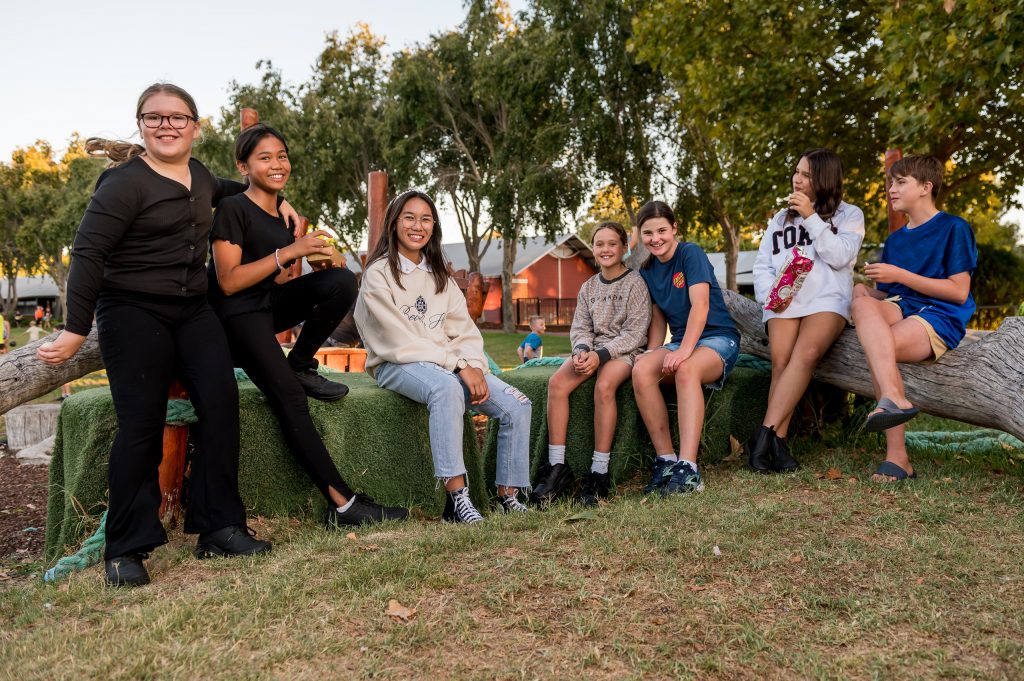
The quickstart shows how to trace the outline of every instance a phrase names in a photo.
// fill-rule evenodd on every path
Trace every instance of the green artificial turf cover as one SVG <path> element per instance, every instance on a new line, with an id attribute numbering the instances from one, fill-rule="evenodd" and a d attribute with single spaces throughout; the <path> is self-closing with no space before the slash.
<path id="1" fill-rule="evenodd" d="M 445 495 L 434 476 L 428 436 L 427 408 L 393 392 L 378 388 L 372 378 L 363 373 L 347 373 L 339 377 L 351 390 L 344 399 L 331 403 L 309 400 L 312 418 L 345 481 L 357 491 L 371 495 L 379 502 L 420 508 L 427 515 L 440 515 Z M 50 563 L 79 544 L 106 506 L 108 457 L 117 426 L 109 389 L 99 388 L 77 393 L 63 403 L 50 468 L 50 488 L 46 534 L 46 560 Z M 318 522 L 325 506 L 323 498 L 289 452 L 281 436 L 279 427 L 261 392 L 249 382 L 239 382 L 241 449 L 239 487 L 250 515 L 300 515 L 313 513 Z M 471 419 L 465 418 L 464 451 L 472 498 L 479 508 L 486 508 L 491 477 L 486 478 Z"/>
<path id="2" fill-rule="evenodd" d="M 700 462 L 715 463 L 730 453 L 729 435 L 742 442 L 754 434 L 765 412 L 770 376 L 757 369 L 736 367 L 730 375 L 721 391 L 706 391 L 705 423 L 701 443 Z M 609 470 L 614 484 L 650 467 L 655 453 L 637 407 L 631 384 L 627 381 L 620 387 L 617 396 L 619 414 Z M 558 366 L 534 366 L 503 372 L 500 378 L 523 392 L 531 399 L 533 406 L 531 429 L 531 480 L 536 481 L 536 470 L 547 458 L 547 433 L 546 412 L 547 382 Z M 566 460 L 578 478 L 590 471 L 594 443 L 593 430 L 593 393 L 596 380 L 591 378 L 574 391 L 570 398 L 570 412 L 566 443 Z M 497 423 L 493 419 L 489 425 L 484 455 L 486 474 L 493 477 L 496 463 Z M 664 387 L 663 391 L 668 405 L 674 445 L 678 446 L 678 431 L 674 388 Z"/>

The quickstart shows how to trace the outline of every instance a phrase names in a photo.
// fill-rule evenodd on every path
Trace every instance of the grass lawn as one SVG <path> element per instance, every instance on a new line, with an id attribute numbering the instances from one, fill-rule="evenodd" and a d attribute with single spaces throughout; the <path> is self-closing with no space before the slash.
<path id="1" fill-rule="evenodd" d="M 528 332 L 509 334 L 499 331 L 491 331 L 482 331 L 486 351 L 502 369 L 516 367 L 520 362 L 516 352 L 517 348 L 526 337 Z M 568 334 L 545 333 L 542 337 L 543 341 L 544 357 L 550 357 L 570 354 L 571 350 Z"/>
<path id="2" fill-rule="evenodd" d="M 633 480 L 597 509 L 586 512 L 564 503 L 516 517 L 493 516 L 477 526 L 449 526 L 429 518 L 347 533 L 321 530 L 316 518 L 253 518 L 249 524 L 276 544 L 271 556 L 200 562 L 189 554 L 195 539 L 177 532 L 148 561 L 154 584 L 131 591 L 105 588 L 99 565 L 52 586 L 40 582 L 41 563 L 20 565 L 14 579 L 0 581 L 0 669 L 17 670 L 17 678 L 272 678 L 291 679 L 349 678 L 841 679 L 1020 679 L 1024 662 L 1024 453 L 997 448 L 980 458 L 930 451 L 913 455 L 920 480 L 887 487 L 868 481 L 882 455 L 882 437 L 843 432 L 837 427 L 793 443 L 804 468 L 790 476 L 758 476 L 745 471 L 741 454 L 703 469 L 708 489 L 702 494 L 664 499 L 641 495 L 642 479 Z M 517 339 L 485 332 L 488 351 L 502 364 L 496 344 L 513 353 Z M 964 426 L 932 417 L 918 417 L 913 428 L 950 431 Z M 404 618 L 387 615 L 391 600 L 416 611 Z M 546 355 L 559 354 L 552 339 L 569 339 L 546 334 Z"/>
<path id="3" fill-rule="evenodd" d="M 428 519 L 346 534 L 321 530 L 314 519 L 253 519 L 255 530 L 276 542 L 270 557 L 198 562 L 189 553 L 193 540 L 178 533 L 148 561 L 154 584 L 131 592 L 104 588 L 99 566 L 58 585 L 44 585 L 37 579 L 0 583 L 0 669 L 18 670 L 18 677 L 143 678 L 211 677 L 232 678 L 321 678 L 327 673 L 358 678 L 959 678 L 1020 678 L 1024 663 L 1024 484 L 1013 456 L 1001 464 L 1014 475 L 952 457 L 916 456 L 922 479 L 904 486 L 878 486 L 867 481 L 881 454 L 874 439 L 849 447 L 803 441 L 796 449 L 805 467 L 792 476 L 759 476 L 745 472 L 738 458 L 705 468 L 707 491 L 689 498 L 644 498 L 637 479 L 592 513 L 561 504 L 520 517 L 493 516 L 477 527 L 450 526 Z M 406 621 L 386 615 L 391 599 L 417 612 Z"/>

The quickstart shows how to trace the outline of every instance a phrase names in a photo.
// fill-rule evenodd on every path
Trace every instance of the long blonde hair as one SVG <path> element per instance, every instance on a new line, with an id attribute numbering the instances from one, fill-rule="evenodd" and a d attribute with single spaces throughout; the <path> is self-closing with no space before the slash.
<path id="1" fill-rule="evenodd" d="M 90 156 L 108 158 L 108 167 L 112 167 L 122 164 L 146 151 L 144 145 L 122 140 L 112 140 L 96 137 L 89 137 L 85 143 L 85 149 Z M 156 94 L 166 94 L 179 98 L 187 105 L 195 119 L 199 118 L 196 104 L 193 97 L 181 87 L 170 83 L 154 83 L 144 90 L 137 101 L 136 118 L 137 124 L 141 119 L 143 106 L 150 97 Z"/>

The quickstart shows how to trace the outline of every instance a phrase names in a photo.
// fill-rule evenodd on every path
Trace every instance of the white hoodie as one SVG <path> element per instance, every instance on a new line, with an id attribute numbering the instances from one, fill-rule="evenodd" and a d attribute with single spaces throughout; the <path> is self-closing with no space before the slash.
<path id="1" fill-rule="evenodd" d="M 799 246 L 814 264 L 790 305 L 780 314 L 763 309 L 763 321 L 778 317 L 785 318 L 798 318 L 821 312 L 834 312 L 849 320 L 853 286 L 852 271 L 865 233 L 863 212 L 857 207 L 841 202 L 835 214 L 827 222 L 815 213 L 805 220 L 800 215 L 786 224 L 787 209 L 780 210 L 769 223 L 761 242 L 753 270 L 755 298 L 763 307 L 777 275 L 794 247 Z"/>

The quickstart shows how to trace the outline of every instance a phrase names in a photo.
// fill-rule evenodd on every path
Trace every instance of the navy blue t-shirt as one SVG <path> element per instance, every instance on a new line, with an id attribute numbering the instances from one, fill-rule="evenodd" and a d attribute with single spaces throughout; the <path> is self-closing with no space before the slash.
<path id="1" fill-rule="evenodd" d="M 973 277 L 977 266 L 977 249 L 974 232 L 966 221 L 959 217 L 940 211 L 928 221 L 912 229 L 904 227 L 892 233 L 887 239 L 882 251 L 881 262 L 893 265 L 927 278 L 944 279 L 965 272 Z M 894 283 L 880 283 L 877 288 L 890 296 L 900 296 L 899 303 L 904 316 L 918 315 L 928 321 L 949 349 L 955 348 L 965 335 L 966 325 L 976 308 L 972 293 L 962 305 L 926 296 L 902 284 Z"/>
<path id="2" fill-rule="evenodd" d="M 653 256 L 647 266 L 639 268 L 639 272 L 647 284 L 652 300 L 664 313 L 672 333 L 671 339 L 673 343 L 681 342 L 686 330 L 687 320 L 692 307 L 689 297 L 689 287 L 695 284 L 706 283 L 710 284 L 709 297 L 709 309 L 706 324 L 700 337 L 726 336 L 739 341 L 739 334 L 725 304 L 724 299 L 712 266 L 703 250 L 698 245 L 688 242 L 679 242 L 671 259 L 663 263 Z"/>

